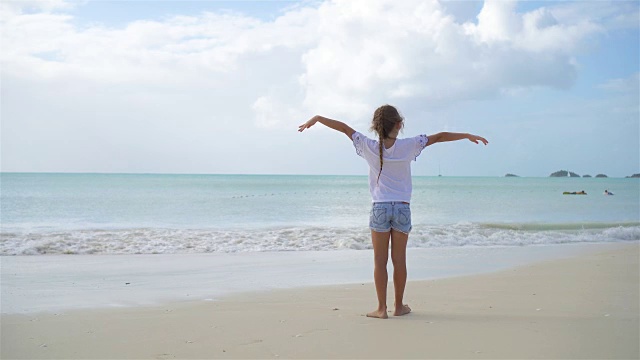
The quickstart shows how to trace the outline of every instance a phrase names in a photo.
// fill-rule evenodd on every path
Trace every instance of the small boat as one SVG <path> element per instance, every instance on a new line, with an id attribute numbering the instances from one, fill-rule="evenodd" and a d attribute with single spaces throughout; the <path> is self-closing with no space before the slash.
<path id="1" fill-rule="evenodd" d="M 587 195 L 587 193 L 583 191 L 579 191 L 581 192 L 563 192 L 563 195 Z"/>

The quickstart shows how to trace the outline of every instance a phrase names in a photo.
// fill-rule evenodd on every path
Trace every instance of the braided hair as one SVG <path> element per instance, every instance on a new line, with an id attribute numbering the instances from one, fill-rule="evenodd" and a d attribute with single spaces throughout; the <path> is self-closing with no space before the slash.
<path id="1" fill-rule="evenodd" d="M 383 105 L 375 110 L 372 122 L 371 129 L 378 134 L 379 140 L 379 150 L 380 168 L 377 181 L 379 182 L 379 179 L 381 175 L 383 163 L 383 141 L 388 138 L 389 135 L 393 130 L 397 123 L 402 122 L 403 118 L 399 113 L 396 108 L 390 105 Z"/>

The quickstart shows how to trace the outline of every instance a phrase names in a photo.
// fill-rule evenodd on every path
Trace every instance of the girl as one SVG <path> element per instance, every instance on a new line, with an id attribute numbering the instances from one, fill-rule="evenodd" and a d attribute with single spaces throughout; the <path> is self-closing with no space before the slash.
<path id="1" fill-rule="evenodd" d="M 357 154 L 365 159 L 369 166 L 369 186 L 373 203 L 369 222 L 374 252 L 374 278 L 378 301 L 378 309 L 367 314 L 368 317 L 387 318 L 387 308 L 386 304 L 388 279 L 387 266 L 389 247 L 389 240 L 391 240 L 391 256 L 394 269 L 393 278 L 395 294 L 395 307 L 393 315 L 398 316 L 405 315 L 411 311 L 410 307 L 403 303 L 403 298 L 407 275 L 406 264 L 406 248 L 411 225 L 410 203 L 412 187 L 410 161 L 416 159 L 424 148 L 435 143 L 467 139 L 477 144 L 481 142 L 487 144 L 487 140 L 479 136 L 463 133 L 455 133 L 443 132 L 428 136 L 420 135 L 412 138 L 398 139 L 397 137 L 404 124 L 404 120 L 393 106 L 385 105 L 378 108 L 374 113 L 371 128 L 378 136 L 377 140 L 371 139 L 356 131 L 344 123 L 317 115 L 298 127 L 300 132 L 311 127 L 318 122 L 328 127 L 343 133 L 352 141 Z"/>

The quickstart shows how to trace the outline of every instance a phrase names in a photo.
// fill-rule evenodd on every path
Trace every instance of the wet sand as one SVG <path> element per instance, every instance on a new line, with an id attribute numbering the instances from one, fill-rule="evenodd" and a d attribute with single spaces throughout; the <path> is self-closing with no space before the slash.
<path id="1" fill-rule="evenodd" d="M 2 314 L 1 355 L 2 359 L 19 358 L 134 358 L 157 359 L 190 358 L 488 358 L 601 358 L 635 359 L 639 358 L 639 242 L 606 245 L 571 258 L 551 260 L 492 273 L 423 281 L 408 281 L 405 298 L 414 311 L 407 315 L 384 320 L 368 318 L 364 315 L 375 308 L 375 291 L 372 283 L 324 286 L 239 294 L 225 297 L 219 301 L 170 303 L 160 306 L 94 310 L 74 310 L 55 313 L 23 314 Z M 389 306 L 394 302 L 390 283 Z"/>

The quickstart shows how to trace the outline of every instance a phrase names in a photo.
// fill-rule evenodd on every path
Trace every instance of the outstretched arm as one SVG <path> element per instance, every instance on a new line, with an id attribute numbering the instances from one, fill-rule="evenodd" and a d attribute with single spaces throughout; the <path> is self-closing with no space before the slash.
<path id="1" fill-rule="evenodd" d="M 303 124 L 299 126 L 299 133 L 306 129 L 310 128 L 318 122 L 328 127 L 341 132 L 348 136 L 351 141 L 352 135 L 356 131 L 344 123 L 336 120 L 334 120 L 317 115 L 309 120 Z"/>
<path id="2" fill-rule="evenodd" d="M 480 142 L 484 143 L 484 145 L 488 145 L 488 141 L 484 138 L 476 135 L 465 133 L 460 133 L 442 132 L 428 136 L 429 141 L 426 146 L 429 146 L 436 143 L 441 142 L 457 141 L 458 140 L 467 139 L 477 144 Z"/>

